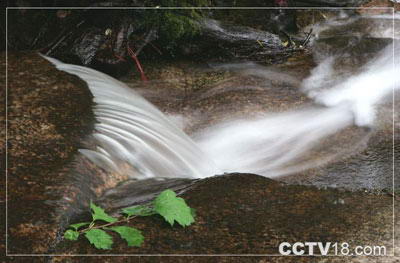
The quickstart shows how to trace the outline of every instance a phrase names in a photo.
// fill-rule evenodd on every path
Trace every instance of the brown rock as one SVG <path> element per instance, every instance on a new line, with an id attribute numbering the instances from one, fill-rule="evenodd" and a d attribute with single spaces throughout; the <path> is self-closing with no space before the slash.
<path id="1" fill-rule="evenodd" d="M 100 257 L 105 262 L 137 262 L 141 254 L 140 262 L 286 262 L 355 262 L 355 257 L 324 258 L 320 257 L 270 257 L 266 254 L 279 254 L 278 247 L 281 242 L 303 242 L 310 241 L 348 243 L 353 248 L 357 245 L 385 245 L 387 254 L 392 253 L 392 197 L 385 194 L 379 195 L 362 191 L 354 192 L 336 189 L 319 189 L 308 186 L 288 185 L 256 175 L 248 174 L 231 174 L 206 179 L 199 182 L 183 195 L 188 204 L 196 210 L 196 222 L 191 226 L 184 228 L 177 226 L 172 227 L 158 216 L 138 218 L 132 219 L 129 225 L 140 229 L 146 238 L 141 248 L 127 247 L 126 242 L 113 234 L 115 243 L 110 251 L 98 250 L 94 248 L 82 237 L 76 242 L 65 241 L 56 248 L 59 253 L 78 254 L 101 254 L 130 255 L 130 257 Z M 146 255 L 160 255 L 216 255 L 216 257 L 146 257 Z M 55 257 L 54 262 L 79 262 L 79 258 Z M 86 257 L 85 262 L 97 262 L 100 258 Z M 365 257 L 359 262 L 375 262 L 373 258 L 369 261 Z M 257 255 L 251 257 L 239 256 L 245 254 Z M 230 253 L 239 257 L 228 257 Z"/>
<path id="2" fill-rule="evenodd" d="M 385 0 L 372 0 L 360 6 L 360 9 L 357 10 L 358 13 L 363 14 L 371 15 L 388 14 L 392 14 L 393 10 L 389 8 L 394 8 L 395 12 L 400 10 L 400 4 L 393 1 Z M 375 8 L 373 9 L 367 9 L 369 8 Z M 381 9 L 378 7 L 382 7 Z"/>
<path id="3" fill-rule="evenodd" d="M 55 220 L 55 212 L 59 208 L 50 202 L 62 199 L 62 191 L 49 191 L 49 187 L 56 189 L 65 189 L 68 176 L 66 167 L 73 159 L 82 140 L 92 129 L 93 117 L 91 109 L 92 103 L 92 96 L 85 83 L 76 77 L 57 70 L 48 62 L 37 54 L 27 53 L 9 53 L 7 66 L 8 80 L 8 177 L 7 185 L 8 195 L 8 254 L 17 254 L 46 253 L 55 240 L 58 224 Z M 0 65 L 5 66 L 4 55 Z M 4 70 L 0 76 L 4 78 Z M 4 159 L 4 149 L 1 156 Z M 5 95 L 5 88 L 1 91 Z M 2 198 L 2 206 L 5 199 Z M 4 103 L 1 109 L 5 108 Z"/>

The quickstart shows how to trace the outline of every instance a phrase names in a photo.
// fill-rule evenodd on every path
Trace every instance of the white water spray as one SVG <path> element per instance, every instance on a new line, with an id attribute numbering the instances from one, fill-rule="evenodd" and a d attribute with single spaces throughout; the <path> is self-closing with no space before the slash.
<path id="1" fill-rule="evenodd" d="M 303 156 L 306 156 L 325 139 L 348 127 L 354 125 L 372 127 L 375 119 L 376 106 L 386 98 L 391 98 L 392 91 L 399 88 L 400 76 L 393 64 L 394 55 L 399 54 L 392 44 L 387 47 L 374 59 L 364 67 L 362 73 L 346 79 L 338 79 L 333 68 L 334 58 L 330 57 L 323 61 L 302 84 L 304 90 L 315 102 L 327 106 L 324 108 L 312 106 L 306 109 L 270 115 L 254 120 L 234 120 L 211 127 L 199 135 L 198 145 L 217 165 L 223 172 L 250 172 L 272 177 L 285 175 L 321 165 L 336 156 L 339 152 L 328 154 L 321 158 L 313 160 L 304 160 Z M 353 147 L 357 148 L 357 142 L 362 142 L 363 136 L 355 138 Z M 235 70 L 238 65 L 234 65 Z"/>
<path id="2" fill-rule="evenodd" d="M 199 137 L 198 144 L 215 163 L 225 172 L 235 172 L 254 173 L 271 177 L 287 174 L 316 166 L 316 162 L 302 162 L 301 158 L 324 138 L 334 134 L 353 123 L 352 113 L 345 106 L 336 108 L 313 108 L 285 113 L 275 114 L 255 120 L 236 120 L 211 127 Z"/>
<path id="3" fill-rule="evenodd" d="M 84 80 L 93 94 L 95 103 L 94 112 L 98 123 L 95 124 L 95 133 L 92 135 L 97 145 L 96 149 L 81 149 L 80 152 L 97 165 L 110 172 L 127 173 L 131 178 L 142 179 L 156 177 L 181 177 L 196 178 L 219 173 L 218 169 L 184 132 L 176 126 L 155 107 L 123 83 L 98 71 L 85 67 L 63 63 L 57 60 L 45 57 L 60 70 L 76 75 Z"/>
<path id="4" fill-rule="evenodd" d="M 317 67 L 313 75 L 309 78 L 305 80 L 303 87 L 307 94 L 317 102 L 330 107 L 346 104 L 354 112 L 356 125 L 361 126 L 372 126 L 375 118 L 375 107 L 386 97 L 399 87 L 400 77 L 400 73 L 396 67 L 395 60 L 400 55 L 399 48 L 392 44 L 387 47 L 373 60 L 363 67 L 362 73 L 346 79 L 340 79 L 339 83 L 331 85 L 333 77 L 333 65 L 334 58 L 328 58 Z"/>
<path id="5" fill-rule="evenodd" d="M 272 177 L 291 173 L 320 165 L 321 162 L 305 161 L 301 158 L 309 152 L 323 140 L 354 124 L 372 126 L 374 121 L 374 107 L 394 89 L 399 87 L 400 74 L 395 74 L 393 67 L 393 46 L 388 46 L 379 57 L 367 65 L 363 73 L 347 79 L 341 80 L 339 84 L 332 84 L 332 62 L 328 61 L 321 64 L 304 83 L 306 92 L 318 103 L 322 103 L 328 107 L 313 106 L 306 109 L 291 112 L 270 115 L 254 120 L 234 120 L 213 126 L 197 135 L 194 141 L 165 117 L 161 112 L 126 85 L 100 72 L 80 66 L 65 64 L 53 59 L 47 58 L 59 69 L 78 76 L 86 81 L 94 97 L 95 105 L 94 110 L 98 122 L 95 126 L 96 131 L 93 135 L 97 149 L 82 149 L 81 153 L 101 167 L 111 172 L 126 173 L 133 178 L 141 179 L 145 178 L 176 177 L 203 178 L 223 172 L 250 172 Z"/>

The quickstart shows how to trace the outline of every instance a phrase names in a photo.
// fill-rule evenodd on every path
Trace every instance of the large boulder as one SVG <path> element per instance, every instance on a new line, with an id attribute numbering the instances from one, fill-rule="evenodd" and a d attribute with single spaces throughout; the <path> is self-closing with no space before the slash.
<path id="1" fill-rule="evenodd" d="M 7 89 L 8 101 L 8 161 L 7 187 L 8 213 L 8 253 L 15 254 L 47 253 L 54 242 L 59 223 L 56 219 L 59 211 L 58 201 L 64 199 L 64 193 L 68 192 L 69 168 L 82 141 L 92 130 L 94 120 L 92 110 L 92 96 L 85 83 L 75 76 L 59 71 L 46 60 L 37 54 L 17 52 L 9 52 L 8 57 L 7 71 L 8 77 Z M 5 57 L 1 56 L 1 65 L 5 69 Z M 0 74 L 4 75 L 3 69 Z M 4 161 L 4 150 L 2 156 Z"/>

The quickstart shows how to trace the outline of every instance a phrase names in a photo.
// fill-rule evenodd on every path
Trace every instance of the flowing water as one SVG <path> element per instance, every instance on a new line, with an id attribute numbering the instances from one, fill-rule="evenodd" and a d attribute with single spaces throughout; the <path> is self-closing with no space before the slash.
<path id="1" fill-rule="evenodd" d="M 392 92 L 399 87 L 400 75 L 396 74 L 393 62 L 394 55 L 399 54 L 398 49 L 394 50 L 394 45 L 390 45 L 363 67 L 360 73 L 345 79 L 340 79 L 334 76 L 333 64 L 334 58 L 330 57 L 323 61 L 302 84 L 304 92 L 318 104 L 326 107 L 311 106 L 305 109 L 282 113 L 272 114 L 253 120 L 234 120 L 210 127 L 199 136 L 198 144 L 208 157 L 216 162 L 217 166 L 225 172 L 251 172 L 271 177 L 293 173 L 309 168 L 319 166 L 345 151 L 325 155 L 322 159 L 304 162 L 303 157 L 320 144 L 322 140 L 328 138 L 346 128 L 354 125 L 370 129 L 374 127 L 375 115 L 380 103 L 392 99 Z M 354 148 L 366 138 L 361 136 L 354 140 Z M 334 78 L 336 84 L 332 84 Z"/>
<path id="2" fill-rule="evenodd" d="M 301 84 L 302 90 L 315 103 L 304 108 L 281 113 L 266 113 L 258 118 L 233 119 L 215 124 L 199 131 L 189 137 L 158 109 L 126 85 L 102 73 L 80 66 L 64 64 L 56 60 L 48 58 L 59 69 L 78 76 L 88 83 L 96 104 L 94 111 L 98 122 L 95 126 L 96 132 L 92 135 L 95 147 L 81 150 L 82 154 L 100 167 L 108 171 L 126 174 L 135 179 L 160 178 L 203 178 L 227 172 L 249 172 L 271 177 L 294 173 L 323 164 L 339 155 L 344 154 L 346 149 L 330 151 L 318 159 L 304 158 L 343 130 L 355 126 L 367 128 L 355 128 L 363 131 L 373 129 L 376 121 L 376 112 L 384 101 L 391 101 L 394 90 L 400 88 L 400 76 L 395 58 L 400 56 L 399 48 L 394 42 L 372 57 L 354 73 L 338 75 L 335 66 L 337 55 L 330 55 L 322 59 L 320 63 Z M 366 131 L 351 141 L 355 146 L 368 139 Z M 270 71 L 258 66 L 256 74 L 265 74 L 272 75 Z M 223 28 L 214 23 L 212 25 L 221 31 Z M 228 36 L 234 33 L 225 32 Z"/>
<path id="3" fill-rule="evenodd" d="M 48 58 L 59 69 L 78 76 L 86 81 L 94 97 L 95 106 L 94 111 L 98 123 L 94 126 L 96 131 L 92 136 L 96 145 L 96 149 L 81 149 L 80 152 L 93 162 L 107 171 L 130 175 L 133 178 L 142 179 L 156 177 L 182 177 L 197 178 L 218 173 L 219 171 L 214 164 L 196 145 L 187 135 L 163 115 L 160 111 L 131 89 L 124 84 L 100 72 L 84 67 L 62 63 L 56 60 Z"/>
<path id="4" fill-rule="evenodd" d="M 216 35 L 220 39 L 225 40 L 229 42 L 234 42 L 246 40 L 251 41 L 260 45 L 265 45 L 273 47 L 281 46 L 282 43 L 278 36 L 271 33 L 254 29 L 250 27 L 239 26 L 235 26 L 223 24 L 219 21 L 211 19 L 206 19 L 202 21 L 201 25 L 204 29 L 210 33 Z"/>

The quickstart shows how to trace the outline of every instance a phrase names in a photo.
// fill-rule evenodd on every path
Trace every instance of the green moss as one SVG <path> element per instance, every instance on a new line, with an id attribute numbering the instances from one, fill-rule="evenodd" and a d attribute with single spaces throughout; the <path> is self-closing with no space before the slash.
<path id="1" fill-rule="evenodd" d="M 142 13 L 143 17 L 138 21 L 142 21 L 140 27 L 144 30 L 156 29 L 158 34 L 158 43 L 162 45 L 163 48 L 171 51 L 181 42 L 196 36 L 200 31 L 197 21 L 206 15 L 203 9 L 192 9 L 189 7 L 198 7 L 211 6 L 211 3 L 207 0 L 194 0 L 190 1 L 186 0 L 179 1 L 173 0 L 167 0 L 155 1 L 151 0 L 146 2 L 146 6 L 175 7 L 187 7 L 190 9 L 152 9 Z"/>

